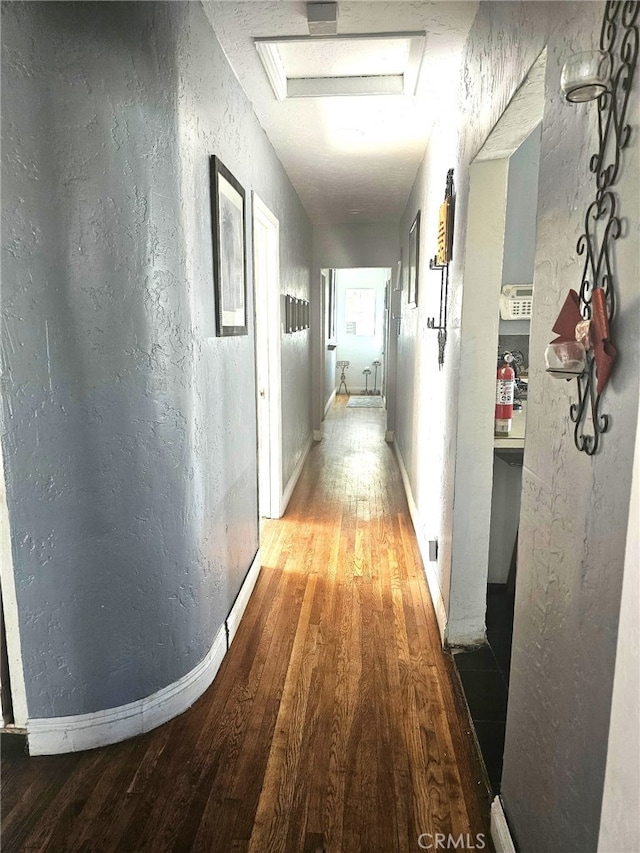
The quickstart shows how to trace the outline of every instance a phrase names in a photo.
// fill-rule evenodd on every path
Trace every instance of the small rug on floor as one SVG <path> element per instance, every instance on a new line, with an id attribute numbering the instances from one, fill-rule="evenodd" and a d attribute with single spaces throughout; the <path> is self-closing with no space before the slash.
<path id="1" fill-rule="evenodd" d="M 372 395 L 370 396 L 350 396 L 347 407 L 352 408 L 382 408 L 382 400 L 380 396 Z"/>

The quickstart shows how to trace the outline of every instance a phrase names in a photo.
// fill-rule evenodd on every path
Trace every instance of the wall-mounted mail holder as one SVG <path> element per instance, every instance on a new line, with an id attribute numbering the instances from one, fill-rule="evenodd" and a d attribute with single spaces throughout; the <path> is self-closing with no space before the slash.
<path id="1" fill-rule="evenodd" d="M 284 295 L 284 303 L 285 333 L 290 334 L 308 329 L 310 325 L 310 305 L 309 301 L 288 295 Z"/>

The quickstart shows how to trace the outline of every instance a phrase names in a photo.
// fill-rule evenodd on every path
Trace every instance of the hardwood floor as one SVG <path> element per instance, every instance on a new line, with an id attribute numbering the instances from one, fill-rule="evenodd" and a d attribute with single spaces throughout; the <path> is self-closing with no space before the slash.
<path id="1" fill-rule="evenodd" d="M 451 660 L 442 649 L 393 450 L 384 441 L 384 411 L 346 408 L 340 397 L 326 421 L 324 442 L 314 445 L 284 519 L 263 523 L 262 572 L 233 644 L 211 688 L 187 713 L 153 732 L 115 746 L 67 756 L 5 758 L 2 770 L 2 851 L 249 851 L 253 853 L 385 853 L 420 850 L 418 839 L 435 849 L 435 833 L 465 837 L 464 849 L 483 848 L 475 834 L 484 833 L 485 850 L 491 850 L 488 827 L 489 800 Z"/>

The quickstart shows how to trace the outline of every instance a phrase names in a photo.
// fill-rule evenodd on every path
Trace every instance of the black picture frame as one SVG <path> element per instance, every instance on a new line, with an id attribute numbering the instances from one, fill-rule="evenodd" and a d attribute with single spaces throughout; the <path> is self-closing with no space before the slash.
<path id="1" fill-rule="evenodd" d="M 293 297 L 287 294 L 284 296 L 285 306 L 285 333 L 290 334 L 293 330 Z"/>
<path id="2" fill-rule="evenodd" d="M 420 230 L 420 217 L 421 213 L 419 209 L 418 211 L 409 232 L 408 271 L 408 306 L 417 307 L 418 303 L 419 254 Z"/>
<path id="3" fill-rule="evenodd" d="M 216 324 L 216 335 L 220 337 L 247 335 L 247 265 L 246 242 L 246 209 L 245 192 L 242 186 L 216 155 L 211 155 L 210 162 L 211 200 Z"/>

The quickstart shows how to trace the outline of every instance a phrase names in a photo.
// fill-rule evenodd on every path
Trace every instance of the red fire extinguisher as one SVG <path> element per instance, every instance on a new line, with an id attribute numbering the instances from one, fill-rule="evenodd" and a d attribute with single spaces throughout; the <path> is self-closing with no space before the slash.
<path id="1" fill-rule="evenodd" d="M 515 379 L 515 373 L 513 368 L 508 364 L 502 364 L 498 367 L 497 374 L 496 399 L 494 431 L 496 435 L 508 435 L 511 429 L 512 423 Z"/>

